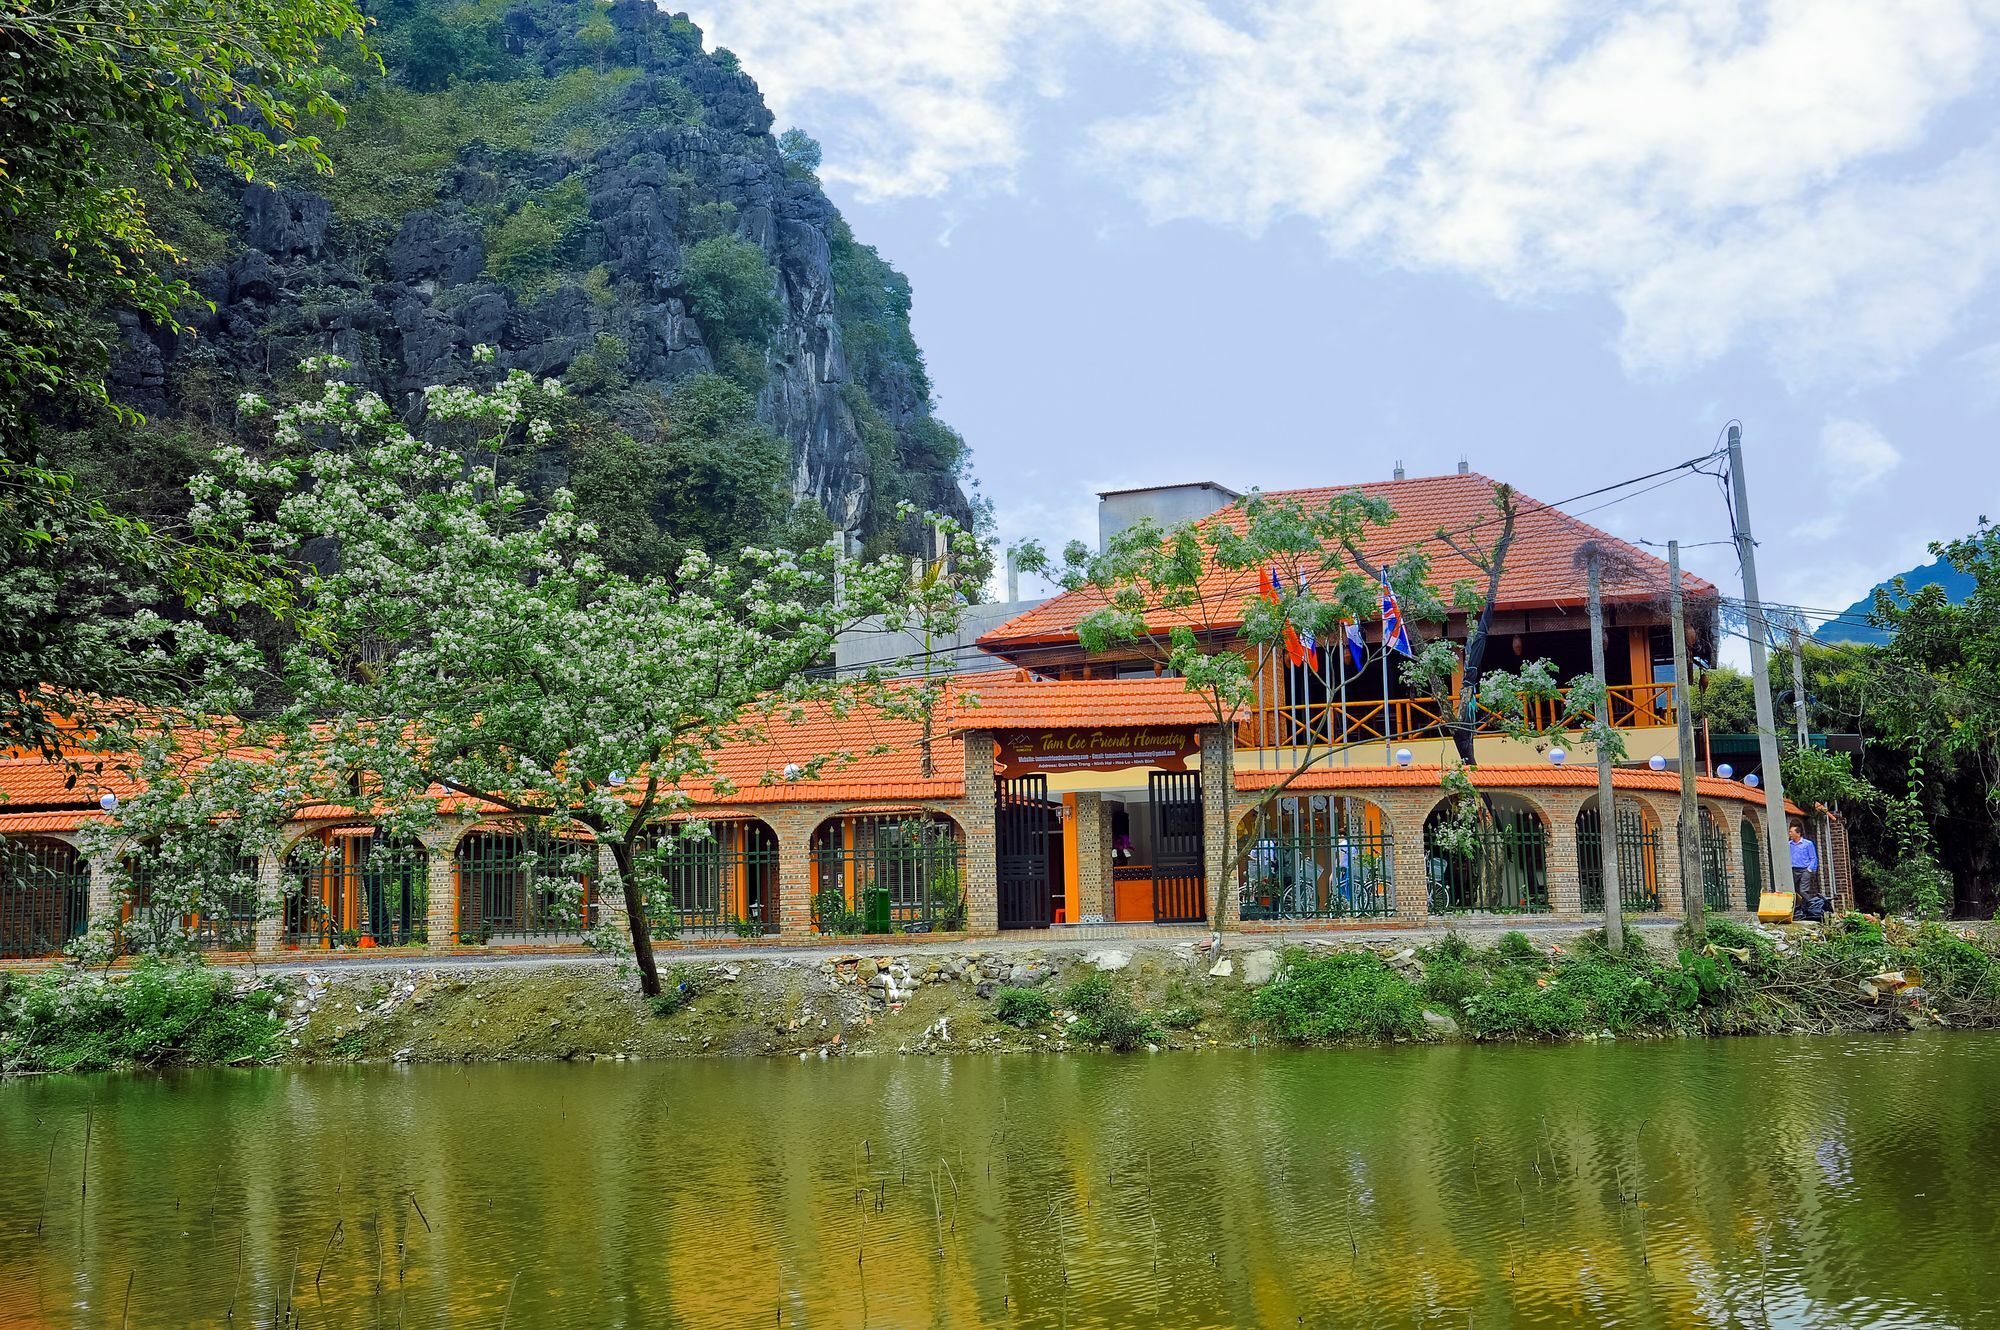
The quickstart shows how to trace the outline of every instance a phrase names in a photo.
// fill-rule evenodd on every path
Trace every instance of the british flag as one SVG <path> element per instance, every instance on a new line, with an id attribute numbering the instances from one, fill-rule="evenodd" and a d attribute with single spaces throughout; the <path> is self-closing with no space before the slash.
<path id="1" fill-rule="evenodd" d="M 1396 650 L 1407 656 L 1413 655 L 1406 627 L 1390 583 L 1388 573 L 1385 568 L 1381 573 L 1382 590 L 1383 636 L 1385 647 Z"/>

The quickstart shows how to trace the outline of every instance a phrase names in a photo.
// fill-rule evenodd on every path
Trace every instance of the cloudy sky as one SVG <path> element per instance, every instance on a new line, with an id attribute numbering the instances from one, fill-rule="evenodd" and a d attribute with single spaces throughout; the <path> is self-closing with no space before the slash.
<path id="1" fill-rule="evenodd" d="M 966 435 L 1005 538 L 1092 536 L 1097 489 L 1198 479 L 1274 488 L 1453 470 L 1459 459 L 1555 501 L 1707 452 L 1729 418 L 1743 421 L 1766 596 L 1836 609 L 2000 505 L 2000 0 L 1664 0 L 1624 5 L 1576 0 L 1245 0 L 730 0 L 689 6 L 714 43 L 737 51 L 779 117 L 823 142 L 822 179 L 859 234 L 909 275 L 941 414 Z M 1727 538 L 1727 516 L 1714 481 L 1690 478 L 1589 514 L 1623 536 L 1696 543 Z M 1734 556 L 1714 545 L 1689 550 L 1690 565 L 1734 584 Z"/>

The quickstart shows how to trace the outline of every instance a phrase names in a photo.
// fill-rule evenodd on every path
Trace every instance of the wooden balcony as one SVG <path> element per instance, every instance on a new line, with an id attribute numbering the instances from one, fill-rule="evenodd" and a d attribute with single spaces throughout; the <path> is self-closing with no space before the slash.
<path id="1" fill-rule="evenodd" d="M 1457 699 L 1420 698 L 1302 703 L 1253 710 L 1237 722 L 1236 743 L 1239 748 L 1287 748 L 1440 736 L 1446 732 L 1445 719 L 1456 712 Z M 1614 728 L 1638 730 L 1676 725 L 1672 683 L 1645 683 L 1609 686 L 1610 719 Z M 1553 725 L 1561 718 L 1561 705 L 1553 702 L 1532 706 L 1528 719 L 1538 727 Z M 1500 715 L 1481 707 L 1479 734 L 1503 733 Z"/>

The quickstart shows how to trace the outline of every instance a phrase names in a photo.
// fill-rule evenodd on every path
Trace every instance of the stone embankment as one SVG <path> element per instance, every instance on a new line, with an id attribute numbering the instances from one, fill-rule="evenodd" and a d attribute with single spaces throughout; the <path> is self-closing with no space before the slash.
<path id="1" fill-rule="evenodd" d="M 1252 1041 L 1246 1011 L 1249 993 L 1273 976 L 1278 953 L 1269 945 L 1232 949 L 1215 960 L 1203 943 L 1123 943 L 1091 950 L 987 951 L 876 956 L 817 953 L 668 963 L 661 970 L 668 994 L 658 1003 L 642 997 L 632 968 L 602 959 L 536 966 L 420 965 L 397 971 L 322 968 L 263 978 L 287 986 L 281 1046 L 288 1061 L 482 1061 L 516 1059 L 621 1059 L 711 1055 L 830 1057 L 875 1054 L 1058 1050 L 1070 1047 L 1062 995 L 1084 974 L 1110 974 L 1138 1008 L 1167 1015 L 1154 1047 L 1229 1046 Z M 1026 1030 L 994 1019 L 993 994 L 1005 986 L 1046 994 L 1054 1014 Z M 1408 947 L 1383 945 L 1383 954 L 1413 965 Z"/>

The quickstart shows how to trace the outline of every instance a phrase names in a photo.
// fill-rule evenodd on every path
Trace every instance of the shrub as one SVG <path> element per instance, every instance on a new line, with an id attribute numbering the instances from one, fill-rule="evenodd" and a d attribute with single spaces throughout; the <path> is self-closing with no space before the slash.
<path id="1" fill-rule="evenodd" d="M 1415 1036 L 1424 1032 L 1421 998 L 1414 987 L 1373 952 L 1358 952 L 1311 956 L 1289 952 L 1280 973 L 1251 1000 L 1251 1015 L 1280 1037 L 1294 1042 L 1319 1043 L 1353 1039 L 1386 1039 Z"/>
<path id="2" fill-rule="evenodd" d="M 655 1015 L 663 1017 L 674 1015 L 700 996 L 705 986 L 704 975 L 694 967 L 684 964 L 676 964 L 663 979 L 661 993 L 651 998 L 650 1003 Z"/>
<path id="3" fill-rule="evenodd" d="M 1070 1027 L 1072 1037 L 1084 1042 L 1102 1045 L 1121 1052 L 1129 1052 L 1160 1037 L 1159 1027 L 1147 1014 L 1137 1009 L 1128 994 L 1103 973 L 1095 973 L 1076 980 L 1064 991 L 1063 1002 L 1079 1017 Z"/>
<path id="4" fill-rule="evenodd" d="M 132 1066 L 212 1065 L 264 1060 L 275 1054 L 282 992 L 275 986 L 256 986 L 239 991 L 232 977 L 199 964 L 148 958 L 120 979 L 56 971 L 9 984 L 0 994 L 0 1066 L 17 1071 L 90 1071 Z"/>
<path id="5" fill-rule="evenodd" d="M 1496 960 L 1509 964 L 1541 969 L 1545 959 L 1526 935 L 1517 930 L 1506 932 L 1490 951 Z"/>
<path id="6" fill-rule="evenodd" d="M 1467 1029 L 1477 1038 L 1544 1038 L 1581 1033 L 1590 1027 L 1589 1012 L 1581 996 L 1573 988 L 1526 974 L 1518 967 L 1507 967 L 1486 990 L 1467 998 L 1463 1006 Z"/>
<path id="7" fill-rule="evenodd" d="M 686 253 L 682 279 L 692 311 L 705 332 L 760 347 L 783 320 L 785 308 L 776 291 L 776 275 L 760 246 L 732 234 L 714 235 L 695 244 Z"/>
<path id="8" fill-rule="evenodd" d="M 1053 1014 L 1053 1005 L 1045 994 L 1033 989 L 1005 985 L 994 992 L 991 1016 L 996 1020 L 1024 1030 L 1047 1023 Z"/>
<path id="9" fill-rule="evenodd" d="M 1460 939 L 1446 939 L 1460 943 L 1456 949 L 1448 949 L 1442 944 L 1428 950 L 1424 957 L 1423 995 L 1431 1001 L 1455 1010 L 1460 1010 L 1467 999 L 1486 988 L 1488 981 L 1484 973 L 1471 958 L 1470 948 Z"/>

